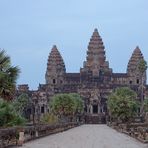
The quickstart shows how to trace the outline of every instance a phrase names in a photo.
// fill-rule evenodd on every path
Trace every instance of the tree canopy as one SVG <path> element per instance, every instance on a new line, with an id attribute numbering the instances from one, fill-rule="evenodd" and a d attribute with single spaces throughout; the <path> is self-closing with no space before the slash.
<path id="1" fill-rule="evenodd" d="M 148 68 L 147 63 L 145 60 L 140 60 L 138 64 L 138 68 L 141 74 L 143 75 L 143 74 L 147 69 Z"/>
<path id="2" fill-rule="evenodd" d="M 78 94 L 58 94 L 54 96 L 53 95 L 52 100 L 50 104 L 52 112 L 59 116 L 69 116 L 76 115 L 78 113 L 82 113 L 83 111 L 83 102 L 81 98 Z"/>
<path id="3" fill-rule="evenodd" d="M 83 101 L 79 94 L 73 93 L 72 93 L 68 95 L 71 95 L 69 96 L 73 98 L 75 105 L 75 114 L 79 114 L 83 113 L 84 109 L 84 108 L 83 104 L 84 106 Z"/>
<path id="4" fill-rule="evenodd" d="M 110 96 L 108 100 L 108 106 L 109 112 L 111 117 L 117 120 L 121 120 L 123 122 L 127 122 L 134 117 L 137 113 L 138 106 L 138 102 L 136 100 L 137 96 L 135 92 L 129 88 L 124 87 L 122 88 L 117 88 Z"/>
<path id="5" fill-rule="evenodd" d="M 0 127 L 3 126 L 11 126 L 20 125 L 24 125 L 25 121 L 25 119 L 20 116 L 14 108 L 14 107 L 11 103 L 6 101 L 2 99 L 0 99 Z"/>
<path id="6" fill-rule="evenodd" d="M 141 79 L 141 97 L 140 95 L 141 103 L 140 112 L 142 116 L 144 109 L 143 111 L 144 107 L 144 82 L 143 78 L 145 73 L 147 69 L 148 68 L 147 63 L 146 61 L 142 59 L 142 60 L 139 61 L 138 65 L 138 69 L 140 73 Z"/>
<path id="7" fill-rule="evenodd" d="M 16 86 L 16 81 L 19 75 L 20 71 L 18 67 L 16 66 L 12 66 L 11 63 L 10 57 L 8 56 L 4 50 L 0 50 L 0 96 L 4 99 L 8 101 L 8 100 L 12 100 L 13 98 Z"/>
<path id="8" fill-rule="evenodd" d="M 29 105 L 30 103 L 30 99 L 28 95 L 29 94 L 23 93 L 17 97 L 13 102 L 13 105 L 15 109 L 20 115 L 24 115 L 25 111 Z"/>

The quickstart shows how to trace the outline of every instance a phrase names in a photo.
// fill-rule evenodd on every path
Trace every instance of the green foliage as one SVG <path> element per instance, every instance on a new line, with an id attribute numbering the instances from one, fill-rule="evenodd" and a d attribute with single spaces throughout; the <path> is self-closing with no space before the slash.
<path id="1" fill-rule="evenodd" d="M 23 114 L 25 110 L 28 106 L 30 102 L 30 98 L 29 98 L 28 94 L 22 93 L 20 96 L 13 101 L 13 105 L 16 111 L 19 112 L 20 115 L 24 115 Z"/>
<path id="2" fill-rule="evenodd" d="M 11 126 L 20 125 L 24 125 L 25 121 L 25 119 L 20 116 L 15 110 L 12 104 L 11 103 L 6 101 L 2 99 L 0 99 L 0 126 Z"/>
<path id="3" fill-rule="evenodd" d="M 144 101 L 144 112 L 148 112 L 148 99 L 147 97 Z"/>
<path id="4" fill-rule="evenodd" d="M 147 62 L 144 60 L 140 60 L 138 64 L 138 68 L 142 75 L 147 69 L 148 67 L 147 65 Z"/>
<path id="5" fill-rule="evenodd" d="M 111 117 L 115 119 L 121 120 L 123 122 L 127 122 L 131 119 L 137 114 L 138 104 L 136 101 L 136 97 L 137 97 L 135 92 L 134 91 L 130 89 L 125 87 L 126 88 L 117 88 L 110 96 L 108 100 L 108 107 Z"/>
<path id="6" fill-rule="evenodd" d="M 61 117 L 62 116 L 70 116 L 74 115 L 78 113 L 82 113 L 83 111 L 83 104 L 82 100 L 78 94 L 60 94 L 56 95 L 53 97 L 51 102 L 50 105 L 53 113 Z"/>
<path id="7" fill-rule="evenodd" d="M 52 111 L 57 115 L 62 116 L 60 115 L 68 116 L 73 114 L 74 113 L 75 105 L 74 101 L 72 97 L 69 96 L 71 95 L 65 94 L 57 94 L 59 95 L 55 95 L 52 99 L 51 106 Z"/>
<path id="8" fill-rule="evenodd" d="M 143 96 L 144 92 L 144 83 L 143 85 L 144 81 L 143 80 L 145 72 L 146 72 L 147 68 L 148 68 L 147 63 L 146 61 L 142 59 L 142 60 L 139 61 L 138 66 L 139 71 L 141 76 L 141 83 L 142 81 L 141 86 L 141 98 L 140 96 L 141 100 L 141 105 L 140 110 L 141 116 L 143 114 L 144 108 L 144 100 Z"/>
<path id="9" fill-rule="evenodd" d="M 6 100 L 8 100 L 8 101 L 12 99 L 13 99 L 14 94 L 15 90 L 16 81 L 20 72 L 19 68 L 16 66 L 17 67 L 11 66 L 11 64 L 10 57 L 6 55 L 5 51 L 3 50 L 1 51 L 0 49 L 0 96 Z"/>
<path id="10" fill-rule="evenodd" d="M 58 121 L 57 115 L 56 117 L 55 115 L 51 113 L 49 113 L 45 114 L 41 119 L 41 122 L 51 124 L 59 122 Z"/>
<path id="11" fill-rule="evenodd" d="M 76 113 L 80 114 L 83 113 L 84 110 L 83 101 L 79 94 L 73 93 L 72 93 L 68 95 L 71 95 L 69 96 L 73 98 L 75 105 L 75 113 L 78 114 Z"/>

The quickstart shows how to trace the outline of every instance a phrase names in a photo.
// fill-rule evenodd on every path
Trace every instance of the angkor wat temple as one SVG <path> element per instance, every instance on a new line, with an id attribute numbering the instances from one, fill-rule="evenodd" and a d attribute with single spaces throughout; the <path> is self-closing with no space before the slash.
<path id="1" fill-rule="evenodd" d="M 28 93 L 31 97 L 35 104 L 35 110 L 36 114 L 40 114 L 41 115 L 49 111 L 48 104 L 52 96 L 58 93 L 76 93 L 80 94 L 84 101 L 85 105 L 85 118 L 87 123 L 103 122 L 101 117 L 105 117 L 107 112 L 107 105 L 106 103 L 109 95 L 112 91 L 118 87 L 129 87 L 137 92 L 138 96 L 140 96 L 141 87 L 142 81 L 140 73 L 137 67 L 139 61 L 145 58 L 143 56 L 138 46 L 135 48 L 127 65 L 127 73 L 114 73 L 112 69 L 110 68 L 109 63 L 106 59 L 105 48 L 102 39 L 98 33 L 97 29 L 95 29 L 88 45 L 87 55 L 82 68 L 80 68 L 80 73 L 70 73 L 66 72 L 66 68 L 62 57 L 59 51 L 55 45 L 52 48 L 48 58 L 47 67 L 45 76 L 46 84 L 39 84 L 38 90 L 34 91 L 30 91 L 28 85 L 18 85 L 18 93 L 24 92 Z M 146 72 L 144 75 L 143 82 L 145 86 L 144 95 L 147 95 L 148 89 L 148 85 L 146 85 Z"/>

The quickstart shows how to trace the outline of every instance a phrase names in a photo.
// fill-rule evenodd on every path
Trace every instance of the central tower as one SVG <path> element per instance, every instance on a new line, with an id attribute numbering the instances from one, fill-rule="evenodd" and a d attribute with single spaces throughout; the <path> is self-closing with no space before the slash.
<path id="1" fill-rule="evenodd" d="M 107 60 L 106 62 L 105 49 L 102 39 L 99 34 L 97 29 L 95 29 L 89 43 L 88 48 L 87 54 L 86 61 L 84 61 L 83 68 L 81 70 L 82 72 L 86 72 L 91 71 L 93 76 L 99 76 L 100 71 L 104 71 L 103 72 L 107 71 L 111 71 L 111 69 L 109 67 L 109 63 Z"/>

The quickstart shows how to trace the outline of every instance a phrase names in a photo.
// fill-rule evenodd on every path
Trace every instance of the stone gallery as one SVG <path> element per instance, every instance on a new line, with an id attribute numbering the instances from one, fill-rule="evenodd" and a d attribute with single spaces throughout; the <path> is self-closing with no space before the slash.
<path id="1" fill-rule="evenodd" d="M 105 49 L 101 36 L 99 34 L 97 29 L 95 29 L 88 45 L 87 55 L 82 68 L 80 68 L 80 73 L 68 73 L 65 66 L 64 61 L 56 45 L 52 48 L 48 58 L 47 67 L 45 76 L 46 84 L 39 84 L 38 90 L 30 91 L 27 84 L 19 85 L 17 90 L 18 94 L 23 92 L 29 94 L 33 101 L 35 105 L 34 109 L 37 116 L 41 116 L 46 113 L 50 111 L 50 108 L 48 107 L 48 103 L 53 95 L 61 93 L 78 93 L 84 99 L 85 121 L 87 123 L 105 123 L 105 118 L 107 114 L 107 100 L 109 95 L 112 91 L 118 87 L 129 87 L 137 92 L 138 97 L 140 100 L 141 88 L 141 84 L 144 84 L 144 96 L 147 95 L 148 89 L 148 85 L 146 85 L 146 71 L 142 80 L 141 75 L 138 69 L 138 65 L 139 61 L 144 59 L 143 54 L 138 46 L 134 49 L 133 53 L 130 58 L 127 65 L 127 73 L 115 73 L 109 65 L 109 62 L 106 60 Z"/>

